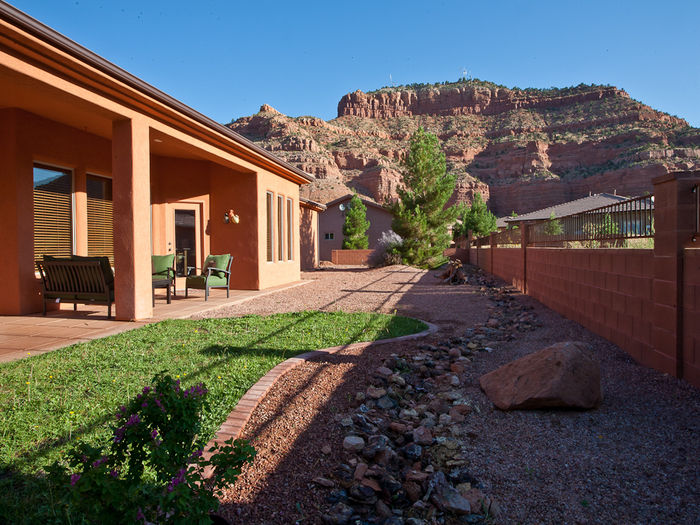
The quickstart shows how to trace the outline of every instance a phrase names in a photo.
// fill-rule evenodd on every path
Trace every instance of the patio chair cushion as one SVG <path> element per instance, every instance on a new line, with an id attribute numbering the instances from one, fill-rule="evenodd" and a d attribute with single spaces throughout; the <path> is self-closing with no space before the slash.
<path id="1" fill-rule="evenodd" d="M 207 276 L 207 269 L 211 267 L 224 270 L 227 269 L 230 257 L 230 254 L 224 254 L 220 255 L 208 255 L 203 266 L 202 275 Z M 212 271 L 211 276 L 223 278 L 224 282 L 220 285 L 226 285 L 226 273 L 221 271 Z M 220 284 L 213 284 L 210 277 L 210 286 L 217 286 Z"/>
<path id="2" fill-rule="evenodd" d="M 169 254 L 167 255 L 151 255 L 152 271 L 152 279 L 166 279 L 170 277 L 174 262 L 175 254 Z"/>
<path id="3" fill-rule="evenodd" d="M 187 277 L 186 281 L 186 285 L 188 288 L 199 289 L 205 289 L 206 279 L 206 275 L 199 275 Z M 227 280 L 225 276 L 221 277 L 217 276 L 213 273 L 209 278 L 208 283 L 209 287 L 227 286 Z"/>

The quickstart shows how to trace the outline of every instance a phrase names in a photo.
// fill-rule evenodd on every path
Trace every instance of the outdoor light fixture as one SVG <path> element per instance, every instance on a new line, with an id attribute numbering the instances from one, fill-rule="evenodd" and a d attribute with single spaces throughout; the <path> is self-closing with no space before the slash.
<path id="1" fill-rule="evenodd" d="M 223 220 L 225 224 L 233 223 L 238 224 L 240 220 L 238 215 L 234 213 L 234 209 L 231 209 L 226 212 L 225 212 Z"/>

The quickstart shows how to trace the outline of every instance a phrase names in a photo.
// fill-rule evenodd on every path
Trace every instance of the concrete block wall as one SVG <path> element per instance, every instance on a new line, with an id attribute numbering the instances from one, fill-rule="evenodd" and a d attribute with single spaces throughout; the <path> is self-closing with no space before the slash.
<path id="1" fill-rule="evenodd" d="M 523 276 L 522 252 L 521 248 L 503 248 L 495 247 L 492 252 L 493 260 L 493 274 L 516 287 L 522 290 Z"/>
<path id="2" fill-rule="evenodd" d="M 546 305 L 620 346 L 641 364 L 686 380 L 700 388 L 700 246 L 700 233 L 696 230 L 700 217 L 700 205 L 696 199 L 700 188 L 700 171 L 668 174 L 654 179 L 655 209 L 655 241 L 653 250 L 547 248 L 528 246 L 528 225 L 521 227 L 523 248 L 500 248 L 496 246 L 469 249 L 469 261 L 488 272 L 495 274 Z"/>
<path id="3" fill-rule="evenodd" d="M 370 249 L 364 250 L 333 250 L 331 255 L 333 264 L 340 265 L 367 265 L 374 250 Z"/>
<path id="4" fill-rule="evenodd" d="M 684 376 L 691 384 L 700 385 L 700 249 L 685 249 L 684 279 L 684 291 L 683 295 L 684 317 L 683 321 L 684 331 L 684 359 L 683 366 Z"/>
<path id="5" fill-rule="evenodd" d="M 593 250 L 550 248 L 527 248 L 527 293 L 544 304 L 618 345 L 640 362 L 647 364 L 653 347 L 651 327 L 653 323 L 654 305 L 652 297 L 653 260 L 653 250 L 600 249 Z"/>

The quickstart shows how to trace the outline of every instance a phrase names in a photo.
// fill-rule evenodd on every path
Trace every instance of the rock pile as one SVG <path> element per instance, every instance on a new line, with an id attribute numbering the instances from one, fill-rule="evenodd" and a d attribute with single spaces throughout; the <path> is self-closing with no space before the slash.
<path id="1" fill-rule="evenodd" d="M 375 370 L 365 387 L 355 394 L 355 409 L 351 412 L 335 416 L 345 435 L 342 445 L 344 460 L 333 470 L 313 479 L 316 485 L 326 491 L 327 506 L 322 517 L 323 522 L 331 525 L 356 524 L 407 525 L 469 523 L 493 523 L 501 512 L 493 498 L 483 492 L 483 486 L 468 466 L 469 416 L 479 406 L 468 398 L 463 384 L 464 372 L 480 352 L 493 352 L 501 342 L 513 340 L 520 332 L 534 330 L 540 325 L 529 307 L 516 300 L 508 287 L 498 286 L 478 269 L 466 267 L 469 282 L 478 287 L 479 293 L 489 296 L 493 304 L 486 322 L 467 329 L 462 337 L 453 337 L 437 343 L 420 345 L 418 353 L 394 354 Z M 324 453 L 331 453 L 328 446 Z"/>
<path id="2" fill-rule="evenodd" d="M 431 523 L 482 523 L 498 514 L 498 505 L 481 491 L 481 483 L 469 472 L 464 447 L 467 428 L 463 424 L 474 408 L 464 396 L 460 377 L 478 350 L 469 347 L 469 341 L 463 338 L 453 338 L 441 345 L 422 345 L 420 353 L 409 356 L 393 355 L 376 369 L 367 388 L 356 393 L 357 408 L 351 413 L 338 415 L 337 420 L 346 433 L 342 446 L 347 459 L 328 476 L 315 478 L 315 484 L 328 489 L 327 499 L 329 506 L 323 517 L 324 523 L 335 524 L 361 523 L 391 525 L 417 525 Z"/>

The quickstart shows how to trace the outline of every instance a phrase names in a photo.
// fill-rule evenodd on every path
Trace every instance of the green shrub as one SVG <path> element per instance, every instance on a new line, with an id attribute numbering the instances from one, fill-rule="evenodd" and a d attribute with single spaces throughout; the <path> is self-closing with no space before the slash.
<path id="1" fill-rule="evenodd" d="M 95 447 L 83 442 L 68 452 L 68 465 L 59 460 L 49 467 L 50 481 L 59 488 L 59 503 L 68 522 L 113 523 L 210 523 L 209 514 L 217 509 L 224 487 L 235 482 L 244 463 L 252 461 L 256 451 L 243 440 L 227 440 L 223 446 L 216 445 L 208 451 L 213 454 L 209 460 L 204 458 L 200 434 L 202 409 L 206 408 L 207 388 L 201 383 L 185 389 L 168 375 L 157 374 L 149 385 L 125 406 L 118 409 L 110 443 Z M 205 480 L 203 476 L 205 467 L 212 469 L 212 475 Z"/>

